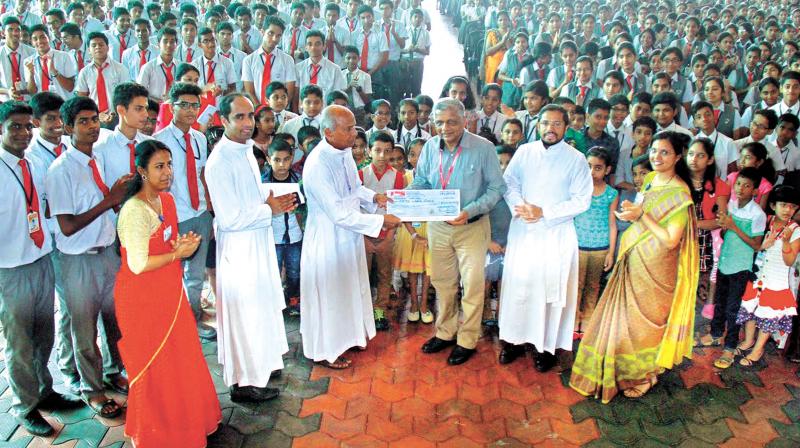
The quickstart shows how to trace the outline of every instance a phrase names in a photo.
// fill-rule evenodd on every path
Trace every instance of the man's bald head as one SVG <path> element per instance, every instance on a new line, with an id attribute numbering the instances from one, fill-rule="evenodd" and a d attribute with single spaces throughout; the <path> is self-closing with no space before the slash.
<path id="1" fill-rule="evenodd" d="M 348 108 L 337 105 L 331 105 L 322 110 L 320 121 L 320 128 L 326 140 L 334 147 L 342 150 L 352 147 L 356 137 L 355 122 L 355 118 L 352 112 Z"/>

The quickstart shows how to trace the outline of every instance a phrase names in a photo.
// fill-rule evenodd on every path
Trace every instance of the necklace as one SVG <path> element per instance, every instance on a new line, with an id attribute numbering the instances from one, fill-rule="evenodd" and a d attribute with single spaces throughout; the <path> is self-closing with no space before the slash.
<path id="1" fill-rule="evenodd" d="M 145 194 L 145 198 L 146 198 L 148 204 L 151 208 L 156 214 L 161 222 L 164 222 L 165 219 L 162 213 L 160 213 L 158 209 L 160 208 L 160 199 L 157 195 L 156 199 L 158 202 L 158 204 L 154 204 L 153 200 L 151 199 Z"/>

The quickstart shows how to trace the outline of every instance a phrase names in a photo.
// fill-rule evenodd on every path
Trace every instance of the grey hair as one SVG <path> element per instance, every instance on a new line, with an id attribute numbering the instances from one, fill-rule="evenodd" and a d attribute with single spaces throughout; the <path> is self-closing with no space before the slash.
<path id="1" fill-rule="evenodd" d="M 432 113 L 435 118 L 439 113 L 449 109 L 454 110 L 461 118 L 465 118 L 465 108 L 462 102 L 456 99 L 450 98 L 439 98 L 435 103 L 433 107 Z"/>
<path id="2" fill-rule="evenodd" d="M 324 108 L 320 115 L 320 131 L 324 136 L 324 131 L 327 129 L 334 130 L 336 126 L 336 120 L 335 113 L 332 108 L 333 107 L 329 106 Z"/>

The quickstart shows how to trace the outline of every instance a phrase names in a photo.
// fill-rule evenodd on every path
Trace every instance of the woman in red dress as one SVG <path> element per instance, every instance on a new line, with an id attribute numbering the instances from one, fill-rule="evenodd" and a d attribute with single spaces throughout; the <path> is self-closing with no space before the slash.
<path id="1" fill-rule="evenodd" d="M 181 259 L 193 254 L 199 243 L 199 237 L 193 234 L 179 235 L 174 199 L 167 191 L 172 179 L 171 153 L 163 143 L 151 139 L 136 146 L 137 171 L 131 186 L 131 195 L 121 209 L 118 221 L 118 230 L 121 246 L 121 266 L 115 285 L 115 305 L 122 337 L 119 346 L 130 380 L 125 434 L 130 437 L 136 447 L 204 447 L 207 443 L 207 435 L 215 431 L 221 419 L 219 403 L 200 345 L 196 327 L 182 283 Z"/>

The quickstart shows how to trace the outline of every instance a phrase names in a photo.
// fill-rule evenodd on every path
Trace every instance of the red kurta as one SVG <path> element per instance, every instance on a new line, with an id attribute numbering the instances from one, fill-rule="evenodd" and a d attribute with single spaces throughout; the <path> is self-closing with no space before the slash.
<path id="1" fill-rule="evenodd" d="M 162 268 L 136 275 L 131 272 L 127 262 L 126 249 L 121 247 L 122 263 L 117 277 L 114 294 L 117 318 L 122 335 L 119 347 L 130 381 L 125 434 L 132 439 L 136 447 L 206 447 L 207 435 L 215 431 L 222 418 L 219 403 L 200 345 L 195 323 L 182 282 L 182 267 L 179 259 Z M 160 193 L 164 221 L 150 239 L 149 255 L 157 255 L 172 252 L 171 242 L 178 236 L 177 216 L 173 197 L 168 193 Z"/>

